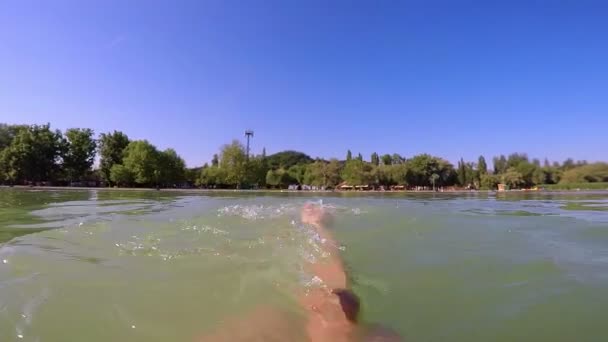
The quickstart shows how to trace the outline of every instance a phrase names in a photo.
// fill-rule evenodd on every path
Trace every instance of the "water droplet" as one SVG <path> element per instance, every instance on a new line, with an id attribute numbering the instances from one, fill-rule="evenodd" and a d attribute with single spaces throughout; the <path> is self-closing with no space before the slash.
<path id="1" fill-rule="evenodd" d="M 117 242 L 115 245 L 116 247 L 120 247 L 120 246 Z"/>
<path id="2" fill-rule="evenodd" d="M 3 264 L 7 264 L 8 262 L 8 260 L 7 259 L 3 259 L 2 262 Z"/>
<path id="3" fill-rule="evenodd" d="M 22 334 L 18 334 L 17 336 L 20 340 L 21 339 L 24 337 Z"/>
<path id="4" fill-rule="evenodd" d="M 131 325 L 131 328 L 134 329 L 137 327 L 135 325 Z"/>
<path id="5" fill-rule="evenodd" d="M 23 318 L 27 318 L 27 317 L 25 314 L 21 314 L 22 319 Z"/>
<path id="6" fill-rule="evenodd" d="M 81 222 L 80 221 L 79 226 L 81 226 L 85 223 Z"/>

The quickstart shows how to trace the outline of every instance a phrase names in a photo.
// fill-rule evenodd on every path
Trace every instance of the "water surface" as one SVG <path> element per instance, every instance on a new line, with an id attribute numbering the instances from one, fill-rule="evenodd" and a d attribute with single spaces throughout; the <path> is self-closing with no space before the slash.
<path id="1" fill-rule="evenodd" d="M 603 341 L 608 334 L 604 318 L 608 312 L 608 193 L 462 194 L 394 194 L 358 195 L 354 194 L 208 193 L 186 193 L 94 190 L 88 191 L 49 191 L 0 189 L 0 341 L 191 341 L 227 326 L 228 322 L 263 307 L 273 307 L 289 316 L 294 327 L 301 326 L 303 319 L 294 294 L 313 283 L 302 265 L 322 258 L 306 228 L 298 222 L 298 209 L 307 201 L 320 201 L 335 214 L 334 233 L 343 245 L 342 253 L 356 292 L 362 297 L 364 324 L 379 324 L 397 331 L 411 341 Z M 300 329 L 292 327 L 294 341 L 305 339 Z"/>

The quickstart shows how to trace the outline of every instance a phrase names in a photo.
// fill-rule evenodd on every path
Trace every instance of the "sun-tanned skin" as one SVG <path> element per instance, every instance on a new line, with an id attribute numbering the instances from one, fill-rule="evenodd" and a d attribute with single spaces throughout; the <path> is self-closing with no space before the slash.
<path id="1" fill-rule="evenodd" d="M 358 309 L 358 298 L 355 307 L 354 313 L 347 317 L 347 311 L 340 302 L 348 301 L 350 296 L 356 299 L 353 293 L 349 294 L 347 290 L 347 279 L 341 259 L 339 258 L 337 244 L 331 233 L 327 229 L 327 224 L 330 220 L 330 215 L 317 205 L 306 204 L 301 211 L 301 221 L 313 227 L 320 237 L 323 250 L 328 256 L 313 264 L 309 264 L 307 268 L 310 273 L 322 280 L 321 286 L 309 288 L 299 295 L 299 301 L 307 316 L 306 333 L 311 342 L 334 342 L 351 341 L 355 330 L 356 316 Z M 198 339 L 202 341 L 287 341 L 293 340 L 293 323 L 289 322 L 280 311 L 269 308 L 260 308 L 245 319 L 231 322 L 214 334 Z"/>

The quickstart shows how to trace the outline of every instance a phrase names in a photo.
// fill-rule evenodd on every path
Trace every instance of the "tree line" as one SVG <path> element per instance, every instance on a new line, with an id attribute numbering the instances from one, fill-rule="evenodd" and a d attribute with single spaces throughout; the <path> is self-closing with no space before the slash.
<path id="1" fill-rule="evenodd" d="M 0 124 L 0 183 L 12 185 L 14 184 L 95 185 L 102 183 L 109 185 L 153 187 L 165 187 L 174 186 L 184 181 L 186 172 L 185 161 L 172 149 L 160 151 L 146 140 L 130 140 L 123 132 L 102 133 L 95 140 L 93 130 L 86 128 L 67 129 L 64 134 L 59 130 L 52 130 L 50 124 L 40 125 L 12 125 Z M 100 158 L 99 168 L 92 169 L 97 153 Z"/>
<path id="2" fill-rule="evenodd" d="M 351 185 L 367 185 L 375 188 L 397 186 L 429 189 L 453 186 L 470 189 L 495 189 L 500 182 L 512 188 L 523 188 L 546 184 L 564 184 L 608 182 L 608 163 L 590 163 L 569 159 L 561 163 L 529 159 L 526 154 L 518 153 L 493 157 L 491 170 L 482 155 L 474 162 L 460 160 L 455 166 L 445 159 L 427 154 L 420 154 L 407 158 L 395 153 L 381 155 L 373 152 L 367 161 L 359 152 L 356 156 L 348 150 L 344 160 L 313 158 L 299 151 L 285 151 L 266 156 L 265 148 L 261 154 L 248 156 L 242 143 L 236 140 L 221 147 L 219 153 L 214 155 L 210 163 L 197 168 L 187 168 L 183 159 L 172 149 L 160 150 L 146 140 L 132 140 L 120 131 L 102 133 L 96 139 L 93 130 L 86 128 L 73 128 L 63 132 L 51 129 L 50 125 L 12 125 L 0 124 L 0 184 L 99 185 L 129 187 L 187 187 L 194 186 L 206 188 L 285 188 L 291 185 L 308 185 L 320 188 L 333 188 L 343 183 Z M 98 155 L 98 166 L 93 166 Z"/>

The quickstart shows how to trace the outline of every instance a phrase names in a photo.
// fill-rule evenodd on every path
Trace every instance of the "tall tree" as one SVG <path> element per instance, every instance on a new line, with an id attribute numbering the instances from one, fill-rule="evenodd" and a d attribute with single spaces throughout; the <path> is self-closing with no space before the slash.
<path id="1" fill-rule="evenodd" d="M 361 153 L 358 153 L 357 159 L 361 161 L 363 161 L 363 158 Z"/>
<path id="2" fill-rule="evenodd" d="M 481 176 L 480 181 L 480 188 L 486 190 L 493 190 L 497 188 L 497 184 L 499 183 L 498 176 L 490 174 L 485 174 Z"/>
<path id="3" fill-rule="evenodd" d="M 511 167 L 506 172 L 502 174 L 502 182 L 507 185 L 511 188 L 513 189 L 518 188 L 525 183 L 524 182 L 522 175 L 515 168 Z"/>
<path id="4" fill-rule="evenodd" d="M 133 177 L 134 182 L 139 185 L 157 185 L 160 180 L 159 161 L 159 154 L 155 146 L 151 144 L 146 140 L 137 140 L 129 143 L 129 144 L 124 151 L 123 164 Z"/>
<path id="5" fill-rule="evenodd" d="M 218 154 L 214 154 L 212 159 L 211 164 L 213 167 L 217 167 L 219 164 L 219 159 Z"/>
<path id="6" fill-rule="evenodd" d="M 93 131 L 90 129 L 81 129 L 73 128 L 67 130 L 65 134 L 66 138 L 66 149 L 63 158 L 63 167 L 70 181 L 77 181 L 81 180 L 86 176 L 86 172 L 90 170 L 93 164 L 97 147 L 96 142 L 93 137 Z"/>
<path id="7" fill-rule="evenodd" d="M 441 177 L 436 181 L 436 185 L 442 186 L 456 183 L 453 180 L 455 174 L 453 167 L 450 163 L 443 159 L 426 154 L 421 154 L 415 156 L 407 161 L 407 183 L 411 185 L 422 186 L 427 186 L 431 185 L 430 180 L 431 175 L 435 173 Z"/>
<path id="8" fill-rule="evenodd" d="M 371 163 L 376 166 L 378 166 L 380 161 L 379 158 L 378 154 L 375 151 L 373 154 L 372 152 L 371 159 Z"/>
<path id="9" fill-rule="evenodd" d="M 299 184 L 304 184 L 304 179 L 306 172 L 307 166 L 305 165 L 299 164 L 301 165 L 294 165 L 287 170 L 289 176 L 293 179 Z"/>
<path id="10" fill-rule="evenodd" d="M 296 151 L 287 150 L 273 154 L 267 157 L 267 161 L 269 168 L 273 169 L 277 169 L 282 168 L 286 170 L 294 165 L 301 164 L 308 164 L 313 162 L 313 159 L 311 157 L 304 153 Z"/>
<path id="11" fill-rule="evenodd" d="M 99 138 L 98 145 L 100 157 L 100 168 L 102 179 L 108 183 L 112 183 L 111 176 L 111 169 L 114 164 L 122 164 L 123 158 L 123 151 L 129 144 L 129 138 L 123 132 L 117 131 L 110 133 L 102 133 Z"/>
<path id="12" fill-rule="evenodd" d="M 440 178 L 440 177 L 437 173 L 433 173 L 430 177 L 430 182 L 431 182 L 433 187 L 433 191 L 437 190 L 436 189 L 436 183 Z"/>
<path id="13" fill-rule="evenodd" d="M 9 147 L 6 148 L 3 153 L 3 162 L 7 171 L 5 175 L 10 182 L 31 181 L 51 181 L 59 169 L 59 164 L 64 145 L 62 135 L 60 131 L 52 131 L 49 124 L 44 125 L 32 125 L 17 131 Z"/>
<path id="14" fill-rule="evenodd" d="M 266 184 L 265 180 L 268 170 L 267 164 L 265 159 L 261 156 L 250 157 L 250 158 L 246 166 L 247 171 L 246 175 L 245 182 L 248 186 L 260 187 L 264 187 Z"/>
<path id="15" fill-rule="evenodd" d="M 336 159 L 332 159 L 328 162 L 318 160 L 311 164 L 307 165 L 307 169 L 304 178 L 306 183 L 317 186 L 330 187 L 334 187 L 341 182 L 341 175 L 340 177 L 341 167 L 340 162 Z"/>
<path id="16" fill-rule="evenodd" d="M 537 185 L 546 184 L 548 179 L 547 174 L 544 170 L 540 168 L 536 168 L 533 172 L 532 179 L 533 184 Z"/>
<path id="17" fill-rule="evenodd" d="M 484 157 L 482 156 L 480 156 L 478 160 L 478 171 L 480 176 L 487 174 L 487 165 Z"/>
<path id="18" fill-rule="evenodd" d="M 495 157 L 493 158 L 494 172 L 496 174 L 501 174 L 505 172 L 506 172 L 507 168 L 508 168 L 506 156 L 502 155 L 499 157 Z"/>
<path id="19" fill-rule="evenodd" d="M 571 158 L 569 158 L 565 160 L 562 165 L 562 169 L 565 171 L 567 171 L 571 169 L 575 168 L 575 165 L 576 167 L 574 160 Z"/>
<path id="20" fill-rule="evenodd" d="M 468 177 L 467 176 L 467 167 L 462 157 L 461 159 L 458 163 L 458 170 L 457 174 L 459 183 L 462 186 L 467 186 Z"/>
<path id="21" fill-rule="evenodd" d="M 346 161 L 348 161 L 352 160 L 352 154 L 351 150 L 348 150 L 347 153 L 346 157 Z"/>
<path id="22" fill-rule="evenodd" d="M 220 186 L 225 183 L 224 178 L 225 180 L 225 172 L 217 166 L 208 166 L 202 168 L 200 176 L 197 185 L 205 187 L 215 187 Z"/>
<path id="23" fill-rule="evenodd" d="M 110 174 L 110 180 L 115 184 L 119 186 L 130 186 L 133 184 L 133 180 L 134 176 L 128 168 L 121 164 L 114 164 L 111 169 Z"/>
<path id="24" fill-rule="evenodd" d="M 342 177 L 348 184 L 353 185 L 367 185 L 371 183 L 372 179 L 372 175 L 371 173 L 372 169 L 371 165 L 365 162 L 358 159 L 347 161 L 342 172 Z"/>
<path id="25" fill-rule="evenodd" d="M 233 140 L 232 144 L 224 145 L 222 148 L 220 155 L 219 167 L 225 172 L 225 181 L 227 185 L 231 185 L 240 188 L 245 182 L 247 174 L 247 159 L 244 146 L 237 140 Z"/>
<path id="26" fill-rule="evenodd" d="M 392 156 L 392 164 L 394 165 L 403 163 L 405 160 L 402 156 L 396 153 L 395 152 Z"/>
<path id="27" fill-rule="evenodd" d="M 294 180 L 289 176 L 288 172 L 283 169 L 279 169 L 277 170 L 268 170 L 266 177 L 266 183 L 273 187 L 285 188 Z"/>
<path id="28" fill-rule="evenodd" d="M 392 158 L 390 154 L 383 154 L 381 158 L 383 166 L 384 165 L 391 165 L 392 163 Z"/>
<path id="29" fill-rule="evenodd" d="M 177 154 L 175 150 L 170 148 L 158 153 L 158 163 L 159 179 L 160 183 L 164 186 L 174 186 L 185 181 L 185 177 L 186 169 L 184 160 Z"/>

